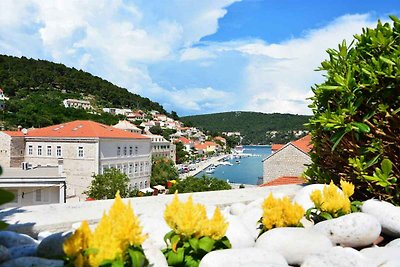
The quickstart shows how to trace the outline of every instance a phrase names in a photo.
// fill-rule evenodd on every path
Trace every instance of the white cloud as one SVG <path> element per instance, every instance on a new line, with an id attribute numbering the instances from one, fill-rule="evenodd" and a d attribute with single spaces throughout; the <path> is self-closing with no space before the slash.
<path id="1" fill-rule="evenodd" d="M 337 19 L 325 27 L 318 29 L 309 31 L 303 38 L 296 38 L 280 44 L 266 44 L 261 41 L 240 45 L 237 49 L 243 53 L 249 55 L 250 63 L 247 67 L 246 72 L 246 83 L 245 87 L 249 96 L 249 100 L 244 108 L 247 110 L 255 110 L 263 112 L 286 112 L 304 114 L 311 114 L 311 110 L 307 106 L 306 98 L 312 96 L 311 86 L 322 81 L 322 73 L 314 71 L 327 56 L 326 49 L 331 48 L 336 48 L 338 43 L 345 39 L 350 43 L 355 33 L 360 33 L 362 28 L 373 26 L 377 22 L 371 22 L 368 15 L 347 15 Z"/>
<path id="2" fill-rule="evenodd" d="M 215 55 L 206 50 L 198 48 L 194 47 L 196 48 L 188 48 L 182 51 L 181 55 L 180 56 L 180 61 L 186 61 L 203 59 L 207 59 L 214 58 L 215 56 Z"/>

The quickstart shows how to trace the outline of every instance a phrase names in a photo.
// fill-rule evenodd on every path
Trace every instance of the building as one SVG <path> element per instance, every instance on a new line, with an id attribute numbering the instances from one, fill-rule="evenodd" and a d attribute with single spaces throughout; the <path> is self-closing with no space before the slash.
<path id="1" fill-rule="evenodd" d="M 141 129 L 137 127 L 137 126 L 126 120 L 120 120 L 117 124 L 113 125 L 113 127 L 119 129 L 130 132 L 135 133 L 141 134 Z"/>
<path id="2" fill-rule="evenodd" d="M 152 155 L 152 159 L 164 157 L 169 158 L 175 163 L 176 161 L 176 146 L 168 141 L 162 136 L 160 135 L 144 135 L 151 139 Z"/>
<path id="3" fill-rule="evenodd" d="M 4 91 L 0 88 L 0 110 L 4 110 L 6 106 L 5 101 L 9 100 L 9 98 L 4 95 Z"/>
<path id="4" fill-rule="evenodd" d="M 64 107 L 69 108 L 81 108 L 86 110 L 93 109 L 89 101 L 84 100 L 70 99 L 67 99 L 63 100 Z"/>
<path id="5" fill-rule="evenodd" d="M 174 141 L 175 143 L 180 142 L 184 145 L 184 147 L 185 151 L 190 152 L 193 147 L 194 149 L 194 142 L 184 137 L 180 137 Z"/>
<path id="6" fill-rule="evenodd" d="M 67 198 L 77 197 L 80 199 L 85 198 L 84 194 L 91 182 L 92 176 L 102 173 L 108 168 L 116 168 L 129 176 L 131 186 L 141 189 L 146 187 L 150 184 L 151 164 L 151 141 L 148 137 L 91 121 L 75 121 L 22 132 L 0 132 L 0 141 L 6 143 L 0 147 L 9 147 L 7 152 L 10 156 L 10 160 L 0 157 L 2 165 L 7 168 L 20 162 L 26 162 L 32 166 L 43 165 L 55 166 L 62 158 L 67 186 Z M 15 156 L 23 149 L 23 158 Z"/>
<path id="7" fill-rule="evenodd" d="M 13 193 L 15 196 L 14 200 L 1 206 L 3 208 L 37 205 L 59 203 L 65 203 L 66 199 L 66 179 L 64 174 L 62 171 L 62 165 L 56 166 L 37 166 L 33 168 L 25 164 L 23 168 L 4 168 L 3 173 L 0 177 L 0 188 L 4 189 Z"/>
<path id="8" fill-rule="evenodd" d="M 311 159 L 309 153 L 312 148 L 310 135 L 306 135 L 306 136 L 295 141 L 287 143 L 287 144 L 279 148 L 276 146 L 277 150 L 263 160 L 263 183 L 268 183 L 280 177 L 297 177 L 301 176 L 305 169 L 307 164 L 311 164 Z"/>
<path id="9" fill-rule="evenodd" d="M 132 113 L 132 110 L 130 109 L 111 108 L 103 108 L 103 112 L 109 113 L 113 115 L 121 115 L 126 116 Z"/>

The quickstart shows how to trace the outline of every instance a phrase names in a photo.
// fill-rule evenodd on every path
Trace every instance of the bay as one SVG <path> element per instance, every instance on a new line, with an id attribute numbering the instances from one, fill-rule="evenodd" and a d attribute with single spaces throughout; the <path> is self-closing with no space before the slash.
<path id="1" fill-rule="evenodd" d="M 232 159 L 226 160 L 234 165 L 231 166 L 223 165 L 217 166 L 214 173 L 208 174 L 203 171 L 196 175 L 196 177 L 200 177 L 204 175 L 217 178 L 226 181 L 227 179 L 231 183 L 256 185 L 257 183 L 258 177 L 262 177 L 263 173 L 263 167 L 262 160 L 271 154 L 271 146 L 244 146 L 243 154 L 252 154 L 257 156 L 244 157 L 237 159 Z M 239 159 L 239 164 L 235 163 Z"/>

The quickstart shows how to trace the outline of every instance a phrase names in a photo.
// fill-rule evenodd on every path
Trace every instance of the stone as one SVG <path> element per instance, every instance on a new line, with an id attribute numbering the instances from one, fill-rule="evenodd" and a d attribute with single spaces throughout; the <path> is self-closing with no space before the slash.
<path id="1" fill-rule="evenodd" d="M 10 231 L 0 231 L 0 245 L 2 245 L 8 248 L 9 248 L 22 245 L 33 245 L 38 243 L 38 241 L 27 235 L 14 232 Z"/>
<path id="2" fill-rule="evenodd" d="M 257 208 L 258 207 L 251 207 L 253 208 L 247 210 L 239 216 L 243 224 L 248 230 L 251 234 L 254 239 L 256 239 L 257 238 L 259 234 L 259 230 L 257 228 L 259 224 L 258 222 L 262 216 L 263 215 L 263 211 L 261 207 Z"/>
<path id="3" fill-rule="evenodd" d="M 226 235 L 230 242 L 231 242 L 232 248 L 244 248 L 253 247 L 255 243 L 255 239 L 244 224 L 243 223 L 237 216 L 231 215 L 229 215 L 225 217 L 229 223 L 226 233 Z"/>
<path id="4" fill-rule="evenodd" d="M 399 247 L 400 249 L 400 238 L 398 238 L 393 240 L 387 244 L 386 245 L 385 247 Z"/>
<path id="5" fill-rule="evenodd" d="M 319 253 L 324 252 L 332 248 L 332 244 L 329 238 L 322 234 L 314 230 L 310 229 L 291 227 L 284 227 L 280 228 L 274 228 L 262 234 L 256 241 L 255 247 L 267 250 L 273 250 L 284 256 L 287 262 L 291 265 L 295 264 L 299 265 L 303 263 L 305 257 L 311 253 Z"/>
<path id="6" fill-rule="evenodd" d="M 149 265 L 153 267 L 168 267 L 168 264 L 166 259 L 163 253 L 159 249 L 155 248 L 150 248 L 148 249 L 144 249 L 144 253 L 146 257 L 149 261 Z"/>
<path id="7" fill-rule="evenodd" d="M 400 237 L 400 207 L 397 207 L 388 202 L 384 201 L 380 201 L 371 199 L 364 202 L 362 206 L 362 212 L 369 214 L 373 216 L 378 220 L 382 227 L 382 232 L 388 235 L 395 237 Z"/>
<path id="8" fill-rule="evenodd" d="M 60 267 L 64 266 L 64 261 L 62 260 L 53 260 L 36 257 L 21 257 L 19 258 L 13 259 L 0 264 L 0 267 L 45 267 L 43 266 L 50 267 Z"/>
<path id="9" fill-rule="evenodd" d="M 230 212 L 232 215 L 236 215 L 238 216 L 242 214 L 245 210 L 246 209 L 246 205 L 242 203 L 235 203 L 231 205 Z"/>
<path id="10" fill-rule="evenodd" d="M 361 247 L 371 245 L 379 236 L 381 232 L 381 227 L 377 219 L 374 217 L 364 213 L 358 212 L 346 215 L 333 219 L 320 222 L 314 225 L 313 229 L 325 235 L 331 240 L 333 244 L 338 244 L 342 246 L 351 247 Z"/>
<path id="11" fill-rule="evenodd" d="M 171 230 L 163 218 L 163 213 L 159 214 L 145 215 L 140 216 L 139 221 L 140 219 L 140 224 L 143 228 L 142 232 L 148 233 L 149 237 L 148 238 L 143 246 L 151 247 L 155 247 L 159 249 L 167 248 L 164 241 L 164 237 L 167 233 L 171 231 Z"/>
<path id="12" fill-rule="evenodd" d="M 39 245 L 37 251 L 37 255 L 41 257 L 52 258 L 54 258 L 61 257 L 65 255 L 63 248 L 63 244 L 65 240 L 69 238 L 72 234 L 72 230 L 68 232 L 64 232 L 56 233 L 46 237 L 42 241 Z"/>
<path id="13" fill-rule="evenodd" d="M 37 240 L 40 242 L 45 238 L 53 234 L 52 232 L 46 231 L 42 231 L 44 232 L 40 232 L 38 235 Z"/>
<path id="14" fill-rule="evenodd" d="M 245 248 L 243 249 L 229 249 L 213 251 L 205 255 L 201 261 L 199 267 L 237 267 L 248 266 L 252 267 L 263 266 L 271 266 L 277 267 L 284 266 L 288 266 L 288 265 L 284 257 L 278 253 L 274 251 L 268 251 L 263 249 L 253 248 Z"/>
<path id="15" fill-rule="evenodd" d="M 358 251 L 352 248 L 345 248 L 338 246 L 324 252 L 318 253 L 312 253 L 305 257 L 304 261 L 301 267 L 319 267 L 324 266 L 347 267 L 375 267 L 365 256 Z"/>
<path id="16" fill-rule="evenodd" d="M 32 244 L 34 245 L 24 245 L 13 247 L 9 249 L 10 259 L 13 259 L 23 257 L 36 256 L 37 254 L 37 249 L 38 245 L 36 244 Z"/>
<path id="17" fill-rule="evenodd" d="M 314 207 L 314 205 L 310 198 L 311 193 L 315 190 L 323 190 L 323 189 L 325 185 L 323 184 L 311 184 L 313 185 L 308 185 L 299 190 L 295 195 L 292 201 L 293 203 L 295 202 L 302 206 L 305 211 L 306 211 L 310 208 Z"/>
<path id="18" fill-rule="evenodd" d="M 8 249 L 4 246 L 0 245 L 0 263 L 1 263 L 5 261 L 10 259 L 10 254 Z"/>
<path id="19" fill-rule="evenodd" d="M 400 248 L 396 247 L 372 247 L 370 248 L 366 248 L 362 250 L 361 251 L 362 254 L 369 259 L 369 261 L 375 265 L 376 266 L 381 266 L 381 265 L 390 261 L 400 263 Z"/>

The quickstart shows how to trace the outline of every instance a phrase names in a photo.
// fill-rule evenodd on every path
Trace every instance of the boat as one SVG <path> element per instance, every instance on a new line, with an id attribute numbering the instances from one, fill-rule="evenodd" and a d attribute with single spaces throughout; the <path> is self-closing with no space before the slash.
<path id="1" fill-rule="evenodd" d="M 215 170 L 215 166 L 211 166 L 207 168 L 205 172 L 206 173 L 211 174 L 212 172 L 213 174 Z"/>
<path id="2" fill-rule="evenodd" d="M 243 146 L 239 145 L 235 146 L 235 147 L 233 151 L 235 154 L 242 154 L 244 150 Z"/>
<path id="3" fill-rule="evenodd" d="M 238 160 L 236 160 L 236 164 L 240 164 L 240 161 Z"/>

